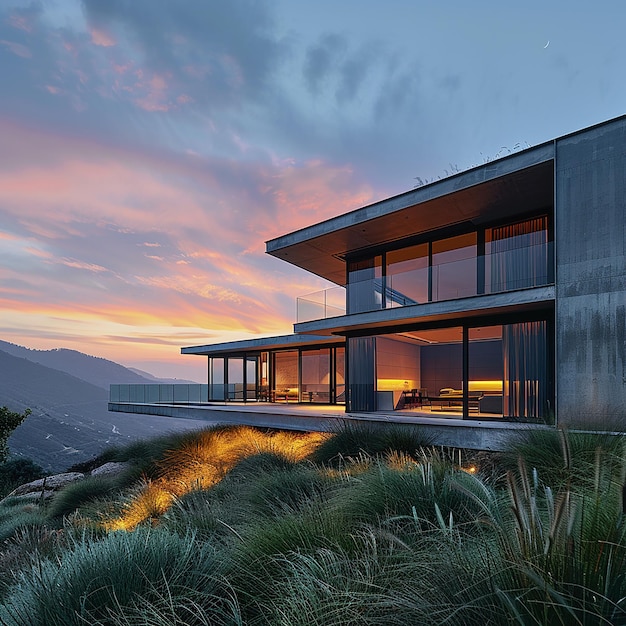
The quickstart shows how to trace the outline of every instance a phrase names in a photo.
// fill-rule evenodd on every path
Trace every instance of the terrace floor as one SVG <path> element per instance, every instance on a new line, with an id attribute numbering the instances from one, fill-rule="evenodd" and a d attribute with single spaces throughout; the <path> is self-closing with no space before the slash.
<path id="1" fill-rule="evenodd" d="M 294 430 L 330 432 L 343 422 L 356 422 L 373 424 L 409 424 L 421 428 L 434 444 L 488 450 L 501 450 L 510 439 L 530 429 L 546 429 L 551 427 L 541 424 L 533 424 L 504 421 L 503 419 L 472 414 L 471 419 L 461 419 L 458 413 L 447 413 L 440 411 L 431 414 L 428 409 L 414 410 L 384 411 L 369 413 L 346 413 L 344 406 L 332 405 L 273 403 L 241 403 L 159 404 L 124 403 L 109 403 L 109 411 L 125 413 L 158 415 L 174 418 L 198 419 L 211 424 L 242 424 L 270 428 Z"/>

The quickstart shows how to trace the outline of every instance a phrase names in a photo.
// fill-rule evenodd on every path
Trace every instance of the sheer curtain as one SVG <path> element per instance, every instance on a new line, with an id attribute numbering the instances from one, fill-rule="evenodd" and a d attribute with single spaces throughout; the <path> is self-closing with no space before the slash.
<path id="1" fill-rule="evenodd" d="M 540 418 L 545 416 L 547 407 L 547 354 L 546 321 L 541 321 L 512 324 L 503 326 L 504 386 L 504 403 L 505 415 L 512 417 Z"/>
<path id="2" fill-rule="evenodd" d="M 547 216 L 540 216 L 526 221 L 494 228 L 490 231 L 492 236 L 490 253 L 491 271 L 491 293 L 530 287 L 547 283 L 548 245 Z"/>

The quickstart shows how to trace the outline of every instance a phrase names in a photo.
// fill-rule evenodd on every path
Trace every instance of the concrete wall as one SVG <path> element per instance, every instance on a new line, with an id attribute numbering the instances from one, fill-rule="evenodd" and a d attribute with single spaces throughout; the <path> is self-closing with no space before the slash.
<path id="1" fill-rule="evenodd" d="M 556 196 L 555 219 L 556 261 L 556 372 L 557 418 L 560 423 L 592 422 L 600 426 L 624 426 L 626 409 L 626 263 L 625 248 L 626 226 L 626 120 L 620 120 L 556 141 Z"/>
<path id="2" fill-rule="evenodd" d="M 397 390 L 420 388 L 420 346 L 396 340 L 386 337 L 376 337 L 376 369 L 378 390 Z"/>

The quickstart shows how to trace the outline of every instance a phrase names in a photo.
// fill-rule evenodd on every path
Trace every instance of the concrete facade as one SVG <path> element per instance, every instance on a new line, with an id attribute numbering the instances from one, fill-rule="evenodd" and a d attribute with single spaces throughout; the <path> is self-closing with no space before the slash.
<path id="1" fill-rule="evenodd" d="M 626 400 L 626 119 L 619 119 L 556 141 L 555 230 L 556 252 L 556 362 L 557 414 L 561 423 L 610 421 L 608 425 L 623 419 Z"/>

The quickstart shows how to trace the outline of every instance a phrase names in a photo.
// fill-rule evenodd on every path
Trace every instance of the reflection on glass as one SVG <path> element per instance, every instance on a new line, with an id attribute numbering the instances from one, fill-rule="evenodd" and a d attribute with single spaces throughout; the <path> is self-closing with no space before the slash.
<path id="1" fill-rule="evenodd" d="M 325 348 L 316 350 L 306 350 L 302 352 L 301 361 L 301 378 L 302 382 L 301 399 L 302 402 L 307 402 L 330 403 L 330 348 Z"/>
<path id="2" fill-rule="evenodd" d="M 475 232 L 432 242 L 432 300 L 437 301 L 477 295 L 477 234 Z"/>
<path id="3" fill-rule="evenodd" d="M 225 400 L 224 371 L 224 359 L 219 357 L 214 357 L 209 360 L 209 400 L 221 401 Z"/>
<path id="4" fill-rule="evenodd" d="M 387 266 L 385 297 L 385 305 L 388 308 L 428 302 L 428 244 L 421 244 L 388 252 L 386 256 Z"/>
<path id="5" fill-rule="evenodd" d="M 346 400 L 345 393 L 346 389 L 345 380 L 345 347 L 337 347 L 335 353 L 335 402 L 339 404 L 345 404 Z"/>
<path id="6" fill-rule="evenodd" d="M 299 387 L 298 380 L 299 376 L 298 369 L 298 350 L 278 352 L 274 353 L 274 388 L 272 391 L 272 400 L 277 401 L 295 402 L 299 401 Z"/>
<path id="7" fill-rule="evenodd" d="M 231 401 L 244 401 L 244 382 L 243 373 L 244 360 L 240 357 L 227 357 L 227 399 Z"/>
<path id="8" fill-rule="evenodd" d="M 245 400 L 252 401 L 257 399 L 257 373 L 258 365 L 257 367 L 258 357 L 254 356 L 246 356 L 246 381 Z"/>
<path id="9" fill-rule="evenodd" d="M 469 346 L 468 344 L 469 375 L 468 386 L 469 412 L 489 416 L 498 417 L 503 415 L 503 390 L 504 364 L 502 334 L 502 325 L 470 328 L 468 332 Z"/>
<path id="10" fill-rule="evenodd" d="M 375 256 L 375 257 L 359 261 L 349 262 L 348 267 L 347 304 L 348 313 L 355 313 L 380 309 L 382 305 L 382 256 Z"/>

